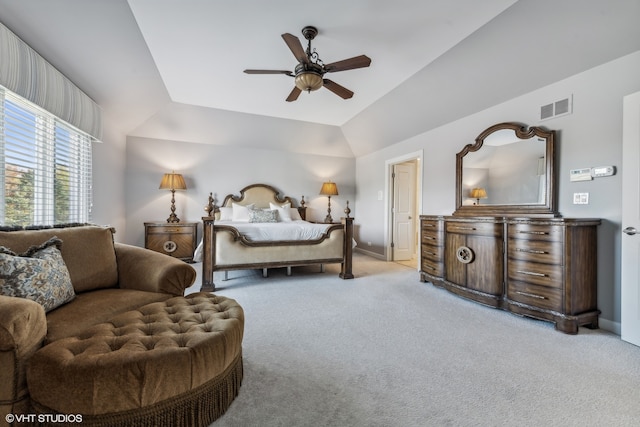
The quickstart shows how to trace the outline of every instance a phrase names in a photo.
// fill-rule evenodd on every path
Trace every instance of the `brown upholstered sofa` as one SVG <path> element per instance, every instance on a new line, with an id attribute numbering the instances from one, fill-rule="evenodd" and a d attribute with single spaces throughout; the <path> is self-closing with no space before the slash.
<path id="1" fill-rule="evenodd" d="M 29 299 L 12 296 L 0 295 L 0 420 L 5 420 L 6 414 L 28 414 L 31 410 L 26 374 L 29 360 L 39 350 L 56 341 L 81 334 L 84 330 L 106 322 L 118 315 L 152 303 L 162 302 L 184 294 L 184 290 L 194 282 L 197 273 L 190 265 L 165 255 L 141 248 L 113 242 L 113 229 L 107 227 L 83 225 L 82 226 L 34 230 L 0 231 L 0 245 L 20 255 L 30 247 L 41 245 L 56 236 L 59 240 L 47 245 L 61 246 L 60 251 L 74 290 L 71 300 L 47 312 L 42 304 Z M 4 281 L 0 275 L 0 285 Z M 5 249 L 5 254 L 12 253 Z"/>

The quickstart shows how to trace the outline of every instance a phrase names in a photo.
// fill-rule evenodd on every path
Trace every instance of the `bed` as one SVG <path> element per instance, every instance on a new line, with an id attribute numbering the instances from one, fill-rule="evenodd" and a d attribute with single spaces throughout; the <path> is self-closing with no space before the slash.
<path id="1" fill-rule="evenodd" d="M 353 218 L 347 214 L 339 223 L 325 224 L 306 221 L 306 208 L 302 197 L 301 206 L 296 207 L 293 199 L 287 196 L 280 196 L 276 188 L 263 184 L 254 184 L 243 188 L 238 196 L 231 194 L 226 196 L 221 206 L 216 206 L 211 195 L 206 208 L 208 216 L 203 217 L 203 239 L 198 249 L 202 251 L 202 291 L 212 291 L 216 290 L 213 278 L 214 272 L 247 269 L 262 269 L 265 277 L 269 268 L 286 267 L 289 275 L 292 266 L 311 265 L 319 265 L 322 271 L 324 264 L 341 263 L 339 277 L 343 279 L 352 279 L 353 228 Z"/>

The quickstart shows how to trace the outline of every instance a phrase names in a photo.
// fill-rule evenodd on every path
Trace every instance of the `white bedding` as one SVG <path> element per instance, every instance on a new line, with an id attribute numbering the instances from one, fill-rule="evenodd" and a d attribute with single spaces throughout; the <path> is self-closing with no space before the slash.
<path id="1" fill-rule="evenodd" d="M 215 225 L 228 225 L 237 229 L 247 240 L 254 241 L 278 241 L 301 240 L 314 240 L 319 238 L 326 232 L 329 225 L 312 223 L 302 220 L 293 220 L 289 222 L 261 223 L 257 223 L 230 221 L 217 221 Z"/>
<path id="2" fill-rule="evenodd" d="M 302 220 L 294 220 L 287 222 L 263 223 L 251 223 L 243 221 L 229 221 L 221 220 L 216 222 L 216 225 L 220 225 L 231 226 L 237 229 L 247 240 L 254 241 L 284 241 L 307 240 L 315 240 L 321 238 L 331 224 L 320 224 L 312 223 Z M 202 257 L 203 243 L 201 241 L 194 254 L 194 262 L 202 262 Z"/>

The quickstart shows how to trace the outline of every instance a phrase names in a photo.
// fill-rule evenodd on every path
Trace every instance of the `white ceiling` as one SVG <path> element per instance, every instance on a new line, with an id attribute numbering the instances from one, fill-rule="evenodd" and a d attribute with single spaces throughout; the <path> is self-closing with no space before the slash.
<path id="1" fill-rule="evenodd" d="M 326 0 L 318 3 L 283 0 L 0 0 L 0 20 L 98 103 L 102 108 L 110 130 L 132 135 L 217 144 L 230 144 L 341 156 L 362 156 L 640 49 L 640 0 L 393 0 Z M 300 30 L 307 25 L 315 25 L 320 31 L 313 44 L 325 64 L 366 53 L 372 60 L 371 67 L 330 74 L 329 78 L 355 92 L 354 97 L 346 101 L 325 89 L 300 95 L 296 102 L 285 103 L 294 81 L 286 75 L 246 75 L 243 69 L 293 69 L 297 62 L 280 36 L 287 31 L 303 39 Z"/>
<path id="2" fill-rule="evenodd" d="M 318 3 L 283 0 L 260 1 L 252 0 L 219 1 L 187 0 L 167 0 L 128 0 L 131 9 L 171 98 L 175 102 L 255 114 L 340 126 L 461 41 L 511 5 L 516 0 L 395 0 L 324 0 Z M 258 69 L 293 70 L 298 62 L 280 36 L 284 33 L 292 33 L 307 47 L 300 30 L 307 25 L 317 26 L 319 34 L 311 43 L 325 64 L 363 54 L 373 59 L 370 68 L 340 72 L 326 76 L 356 93 L 350 100 L 343 100 L 325 89 L 310 94 L 304 93 L 293 103 L 284 102 L 293 87 L 293 79 L 285 75 L 248 75 L 242 72 L 247 68 Z"/>

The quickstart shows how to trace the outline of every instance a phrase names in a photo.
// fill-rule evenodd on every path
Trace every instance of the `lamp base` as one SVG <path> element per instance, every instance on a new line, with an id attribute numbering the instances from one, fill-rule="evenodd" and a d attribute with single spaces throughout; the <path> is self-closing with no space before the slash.
<path id="1" fill-rule="evenodd" d="M 180 221 L 180 219 L 173 213 L 166 219 L 167 223 L 179 223 Z"/>
<path id="2" fill-rule="evenodd" d="M 181 221 L 180 220 L 175 213 L 176 208 L 175 205 L 175 190 L 171 190 L 172 196 L 171 201 L 171 205 L 170 209 L 171 211 L 170 215 L 167 219 L 167 223 L 178 223 Z"/>
<path id="3" fill-rule="evenodd" d="M 324 220 L 325 223 L 332 223 L 333 221 L 332 217 L 331 216 L 331 204 L 330 200 L 331 196 L 328 196 L 328 205 L 327 214 Z"/>

